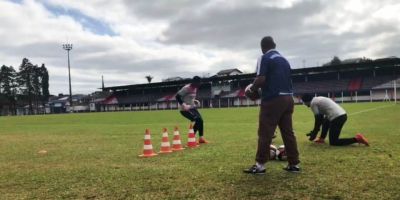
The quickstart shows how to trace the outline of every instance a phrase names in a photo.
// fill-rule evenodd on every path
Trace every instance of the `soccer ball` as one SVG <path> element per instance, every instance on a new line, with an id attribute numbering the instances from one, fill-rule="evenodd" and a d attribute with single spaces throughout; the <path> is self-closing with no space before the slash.
<path id="1" fill-rule="evenodd" d="M 257 91 L 251 91 L 250 88 L 251 88 L 253 84 L 249 84 L 245 89 L 245 96 L 250 99 L 254 101 L 261 98 L 261 91 L 260 87 Z"/>
<path id="2" fill-rule="evenodd" d="M 284 145 L 280 145 L 278 148 L 278 150 L 279 152 L 277 156 L 279 160 L 284 161 L 288 160 L 287 159 L 287 155 L 286 152 L 285 147 Z"/>
<path id="3" fill-rule="evenodd" d="M 270 155 L 269 160 L 276 160 L 277 158 L 277 156 L 279 152 L 276 146 L 272 144 L 270 146 Z"/>

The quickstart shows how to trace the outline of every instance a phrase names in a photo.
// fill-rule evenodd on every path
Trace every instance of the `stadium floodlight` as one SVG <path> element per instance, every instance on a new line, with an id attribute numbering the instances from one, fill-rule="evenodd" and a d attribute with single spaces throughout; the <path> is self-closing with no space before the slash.
<path id="1" fill-rule="evenodd" d="M 69 53 L 71 49 L 72 51 L 72 46 L 74 45 L 70 44 L 66 43 L 68 44 L 63 44 L 63 49 L 67 51 L 68 61 L 68 68 L 69 84 L 69 99 L 70 107 L 70 111 L 73 111 L 72 98 L 71 80 L 70 69 L 70 58 Z"/>

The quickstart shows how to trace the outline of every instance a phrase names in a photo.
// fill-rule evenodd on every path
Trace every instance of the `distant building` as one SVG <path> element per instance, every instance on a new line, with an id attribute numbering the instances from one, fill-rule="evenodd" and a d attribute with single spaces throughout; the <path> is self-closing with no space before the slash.
<path id="1" fill-rule="evenodd" d="M 68 99 L 69 101 L 69 96 L 61 94 L 60 94 L 56 97 L 50 98 L 50 100 L 48 103 L 48 110 L 45 111 L 48 113 L 65 113 L 67 110 L 67 104 L 69 104 Z"/>
<path id="2" fill-rule="evenodd" d="M 104 111 L 104 106 L 102 106 L 103 104 L 110 103 L 110 101 L 109 100 L 112 95 L 109 92 L 105 91 L 98 91 L 96 92 L 95 92 L 90 95 L 89 95 L 91 99 L 89 104 L 89 108 L 91 112 L 94 111 Z"/>
<path id="3" fill-rule="evenodd" d="M 168 77 L 170 78 L 163 79 L 162 82 L 166 82 L 177 81 L 183 80 L 183 78 L 181 77 Z"/>
<path id="4" fill-rule="evenodd" d="M 224 76 L 230 76 L 243 74 L 243 72 L 236 68 L 232 69 L 228 69 L 219 71 L 219 72 L 215 75 L 219 77 Z"/>
<path id="5" fill-rule="evenodd" d="M 46 113 L 64 113 L 73 111 L 74 112 L 88 112 L 89 108 L 90 96 L 80 94 L 72 95 L 72 97 L 73 106 L 72 110 L 69 102 L 69 96 L 60 94 L 58 97 L 55 97 L 51 98 L 47 105 Z"/>
<path id="6" fill-rule="evenodd" d="M 399 58 L 395 56 L 392 56 L 388 57 L 376 59 L 373 61 L 392 61 L 399 60 Z"/>
<path id="7" fill-rule="evenodd" d="M 363 60 L 363 58 L 349 58 L 351 59 L 346 59 L 341 61 L 341 64 L 348 64 L 357 63 L 361 63 Z"/>
<path id="8" fill-rule="evenodd" d="M 341 64 L 350 64 L 359 63 L 370 62 L 373 60 L 368 58 L 362 57 L 364 58 L 356 58 L 346 59 L 341 61 Z"/>

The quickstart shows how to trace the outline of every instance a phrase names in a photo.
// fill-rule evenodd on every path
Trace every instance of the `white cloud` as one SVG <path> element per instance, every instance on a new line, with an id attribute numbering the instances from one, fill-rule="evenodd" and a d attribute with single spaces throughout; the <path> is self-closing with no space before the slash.
<path id="1" fill-rule="evenodd" d="M 245 71 L 254 71 L 255 59 L 260 54 L 259 43 L 262 36 L 273 35 L 280 51 L 287 56 L 293 67 L 312 66 L 328 61 L 335 55 L 344 58 L 365 56 L 375 58 L 385 56 L 399 55 L 400 31 L 398 25 L 400 18 L 398 12 L 400 4 L 393 0 L 374 1 L 370 0 L 341 0 L 333 1 L 287 0 L 281 1 L 267 0 L 246 1 L 236 0 L 232 1 L 224 0 L 191 1 L 181 0 L 160 1 L 136 0 L 116 0 L 111 2 L 102 0 L 80 1 L 50 0 L 41 1 L 25 0 L 20 4 L 2 0 L 0 4 L 0 37 L 3 41 L 0 45 L 0 63 L 17 67 L 21 62 L 22 58 L 26 57 L 36 64 L 45 63 L 50 73 L 50 91 L 54 94 L 68 91 L 68 81 L 66 53 L 61 47 L 62 43 L 69 42 L 75 44 L 71 54 L 71 68 L 74 93 L 87 93 L 95 91 L 101 84 L 101 75 L 105 76 L 106 86 L 147 82 L 143 76 L 150 74 L 154 76 L 156 81 L 172 76 L 189 76 L 215 73 L 221 69 L 237 67 Z M 52 12 L 47 5 L 55 8 L 78 12 L 110 28 L 116 35 L 99 34 L 84 25 L 89 22 L 86 18 L 77 20 L 74 16 Z"/>

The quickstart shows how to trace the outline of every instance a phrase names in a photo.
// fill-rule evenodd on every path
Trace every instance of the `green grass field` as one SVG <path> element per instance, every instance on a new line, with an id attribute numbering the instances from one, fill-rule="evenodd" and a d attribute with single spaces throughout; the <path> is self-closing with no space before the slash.
<path id="1" fill-rule="evenodd" d="M 200 199 L 400 199 L 400 106 L 392 103 L 360 103 L 343 105 L 350 116 L 340 137 L 350 137 L 359 132 L 364 133 L 371 143 L 370 147 L 355 145 L 345 147 L 311 144 L 304 135 L 313 127 L 313 114 L 304 106 L 295 106 L 294 125 L 299 145 L 302 174 L 292 174 L 281 170 L 286 163 L 281 161 L 272 161 L 267 164 L 267 174 L 259 176 L 243 174 L 241 170 L 253 164 L 255 155 L 258 108 L 200 109 L 205 121 L 205 135 L 212 143 L 196 149 L 187 149 L 181 152 L 144 159 L 137 156 L 142 153 L 144 129 L 150 127 L 152 134 L 152 142 L 156 151 L 160 149 L 161 131 L 163 127 L 169 128 L 170 138 L 172 142 L 172 129 L 176 124 L 181 127 L 182 142 L 186 143 L 188 122 L 176 111 L 121 112 L 11 117 L 0 117 L 0 199 Z M 283 144 L 279 137 L 273 141 L 276 145 Z M 46 150 L 48 154 L 39 154 L 39 150 Z"/>

